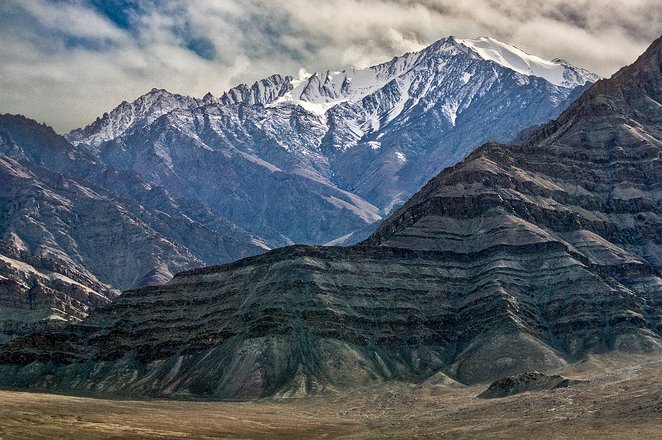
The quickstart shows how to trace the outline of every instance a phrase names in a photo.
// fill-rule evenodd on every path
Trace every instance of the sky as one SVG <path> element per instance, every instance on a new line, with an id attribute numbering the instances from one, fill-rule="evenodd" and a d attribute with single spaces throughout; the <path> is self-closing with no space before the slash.
<path id="1" fill-rule="evenodd" d="M 369 66 L 421 48 L 449 35 L 464 38 L 489 36 L 514 45 L 530 53 L 549 59 L 560 57 L 605 77 L 635 60 L 662 31 L 662 0 L 264 0 L 0 0 L 0 113 L 19 113 L 52 126 L 61 133 L 86 125 L 124 100 L 131 101 L 155 87 L 200 98 L 209 91 L 215 96 L 240 83 L 250 83 L 275 73 L 296 75 L 303 69 L 307 72 Z"/>

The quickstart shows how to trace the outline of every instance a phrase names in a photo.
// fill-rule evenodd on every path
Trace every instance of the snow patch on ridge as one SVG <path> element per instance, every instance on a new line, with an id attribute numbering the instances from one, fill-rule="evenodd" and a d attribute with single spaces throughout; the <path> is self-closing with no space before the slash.
<path id="1" fill-rule="evenodd" d="M 447 117 L 452 126 L 455 126 L 459 104 L 456 102 L 447 102 L 443 104 L 442 109 L 443 114 Z"/>
<path id="2" fill-rule="evenodd" d="M 456 39 L 456 41 L 471 49 L 479 55 L 483 59 L 492 61 L 516 72 L 529 76 L 535 76 L 540 77 L 555 85 L 565 87 L 575 87 L 580 85 L 584 85 L 587 81 L 595 81 L 595 79 L 583 74 L 578 75 L 574 78 L 567 74 L 568 65 L 563 63 L 561 60 L 549 61 L 527 53 L 514 46 L 504 43 L 488 37 L 481 37 L 474 39 Z"/>

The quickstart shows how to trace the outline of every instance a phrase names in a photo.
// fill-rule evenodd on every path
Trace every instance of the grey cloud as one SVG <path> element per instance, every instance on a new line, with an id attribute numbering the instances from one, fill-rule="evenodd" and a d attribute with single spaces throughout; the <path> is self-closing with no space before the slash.
<path id="1" fill-rule="evenodd" d="M 121 101 L 134 99 L 154 86 L 199 97 L 209 91 L 217 95 L 239 82 L 250 82 L 273 73 L 295 74 L 302 68 L 311 71 L 370 65 L 425 46 L 447 35 L 466 37 L 486 35 L 511 43 L 531 53 L 548 58 L 561 57 L 606 77 L 632 60 L 662 32 L 662 11 L 657 0 L 462 0 L 290 0 L 282 2 L 263 0 L 30 0 L 6 0 L 0 3 L 0 112 L 23 113 L 63 131 L 86 124 Z"/>

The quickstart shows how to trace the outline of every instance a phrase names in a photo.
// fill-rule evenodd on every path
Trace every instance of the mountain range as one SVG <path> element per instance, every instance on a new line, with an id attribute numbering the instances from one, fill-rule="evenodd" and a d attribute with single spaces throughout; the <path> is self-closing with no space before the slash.
<path id="1" fill-rule="evenodd" d="M 366 238 L 383 218 L 444 167 L 453 165 L 486 139 L 509 140 L 526 127 L 545 122 L 563 109 L 598 77 L 561 60 L 546 61 L 489 38 L 465 40 L 448 37 L 419 52 L 405 54 L 378 66 L 294 77 L 275 75 L 249 86 L 240 85 L 215 98 L 210 93 L 200 100 L 155 89 L 131 103 L 125 102 L 84 129 L 60 136 L 47 126 L 17 115 L 0 115 L 0 238 L 4 243 L 0 253 L 8 261 L 20 254 L 41 259 L 91 282 L 83 284 L 108 300 L 126 289 L 167 282 L 176 272 L 196 267 L 224 263 L 290 243 L 351 244 Z M 62 313 L 55 298 L 70 298 L 67 289 L 57 292 L 49 306 L 36 313 L 24 297 L 25 277 L 42 269 L 18 270 L 15 263 L 7 264 L 5 277 L 23 288 L 7 290 L 3 340 L 18 335 L 16 316 L 27 319 L 19 328 L 61 327 L 63 317 L 80 319 L 98 301 L 84 298 L 74 314 Z"/>
<path id="2" fill-rule="evenodd" d="M 522 129 L 549 121 L 567 107 L 597 76 L 561 60 L 547 61 L 490 38 L 467 40 L 448 37 L 418 52 L 406 54 L 371 68 L 317 73 L 296 78 L 277 74 L 249 85 L 239 85 L 216 98 L 209 93 L 200 100 L 155 89 L 131 103 L 125 102 L 90 125 L 65 135 L 72 144 L 89 152 L 101 162 L 118 169 L 134 171 L 150 183 L 162 186 L 175 195 L 197 199 L 241 228 L 264 239 L 272 247 L 296 243 L 321 244 L 344 237 L 347 243 L 359 241 L 368 234 L 361 234 L 401 204 L 442 169 L 463 159 L 474 148 L 487 140 L 508 141 Z"/>
<path id="3" fill-rule="evenodd" d="M 385 220 L 367 240 L 351 247 L 289 246 L 228 264 L 178 273 L 169 283 L 126 292 L 107 306 L 92 311 L 86 319 L 57 333 L 39 333 L 16 339 L 0 347 L 0 386 L 142 396 L 202 397 L 244 399 L 326 392 L 392 380 L 417 382 L 434 375 L 472 384 L 532 370 L 553 370 L 603 352 L 658 353 L 662 345 L 662 37 L 633 64 L 590 87 L 556 119 L 535 130 L 521 144 L 486 143 L 465 159 L 441 172 Z M 425 136 L 446 124 L 458 126 L 464 113 L 436 104 L 429 108 L 439 126 L 410 128 L 425 117 L 391 127 L 400 137 L 367 138 L 368 125 L 353 126 L 365 142 L 380 142 L 377 149 L 367 144 L 366 151 L 399 153 L 414 162 L 416 145 L 427 145 Z M 212 121 L 232 123 L 231 113 L 210 117 L 223 106 L 213 105 L 201 115 L 191 110 L 170 112 L 119 137 L 128 140 L 146 130 L 165 139 L 183 131 L 164 129 L 179 117 L 213 138 Z M 103 158 L 105 148 L 151 164 L 159 183 L 176 191 L 164 149 L 140 156 L 124 141 L 80 142 L 81 148 Z M 315 116 L 303 107 L 285 104 L 243 107 L 241 114 L 251 119 L 255 112 L 287 112 L 292 129 Z M 373 193 L 356 183 L 357 193 L 385 201 L 383 209 L 398 205 L 388 184 Z M 527 81 L 546 87 L 561 87 L 511 70 L 498 84 Z M 453 52 L 474 50 L 458 41 L 445 39 L 433 53 Z M 355 109 L 358 116 L 366 108 L 349 101 L 332 107 L 316 120 L 333 121 L 334 108 Z M 318 149 L 343 156 L 343 150 L 326 134 Z M 326 78 L 310 91 L 343 94 Z M 478 40 L 475 54 L 499 52 Z M 493 127 L 487 112 L 472 126 Z M 242 89 L 236 92 L 242 100 L 260 98 Z M 486 76 L 498 77 L 495 62 Z M 290 91 L 283 102 L 301 99 Z M 389 174 L 405 176 L 404 165 Z M 379 127 L 389 127 L 392 121 L 379 119 Z M 288 143 L 291 152 L 303 152 L 293 143 Z M 346 151 L 362 151 L 360 142 Z M 345 175 L 333 164 L 337 179 Z M 446 83 L 431 81 L 433 89 Z M 91 139 L 93 128 L 81 137 Z"/>

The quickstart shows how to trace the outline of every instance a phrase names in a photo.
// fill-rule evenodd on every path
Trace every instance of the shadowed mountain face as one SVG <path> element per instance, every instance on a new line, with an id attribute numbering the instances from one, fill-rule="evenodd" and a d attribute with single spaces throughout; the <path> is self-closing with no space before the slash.
<path id="1" fill-rule="evenodd" d="M 175 397 L 253 398 L 270 395 L 300 395 L 396 379 L 417 381 L 440 371 L 467 384 L 529 371 L 555 369 L 591 353 L 611 351 L 648 352 L 662 348 L 662 132 L 662 40 L 658 39 L 637 62 L 595 85 L 555 121 L 539 129 L 522 145 L 486 144 L 460 164 L 439 174 L 382 225 L 365 243 L 349 248 L 289 247 L 221 266 L 180 273 L 168 284 L 131 291 L 61 335 L 34 335 L 13 341 L 0 349 L 0 384 L 4 386 Z"/>

